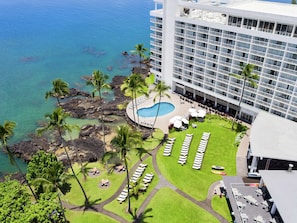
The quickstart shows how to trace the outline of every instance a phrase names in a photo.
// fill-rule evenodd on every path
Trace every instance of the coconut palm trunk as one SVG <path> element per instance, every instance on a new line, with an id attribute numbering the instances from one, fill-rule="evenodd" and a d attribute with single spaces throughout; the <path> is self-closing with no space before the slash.
<path id="1" fill-rule="evenodd" d="M 124 161 L 126 170 L 126 174 L 127 186 L 128 193 L 127 197 L 128 203 L 127 211 L 132 215 L 133 214 L 131 208 L 130 192 L 130 180 L 129 173 L 128 164 L 126 156 L 126 153 L 124 156 Z"/>
<path id="2" fill-rule="evenodd" d="M 153 135 L 153 131 L 156 123 L 160 108 L 161 99 L 164 95 L 165 96 L 169 98 L 170 98 L 170 95 L 165 92 L 170 89 L 170 87 L 166 85 L 164 81 L 159 81 L 161 82 L 158 82 L 154 89 L 152 90 L 157 93 L 156 96 L 155 96 L 153 101 L 155 102 L 157 97 L 159 97 L 159 102 L 157 111 L 152 127 L 151 132 L 151 136 Z"/>
<path id="3" fill-rule="evenodd" d="M 103 147 L 105 153 L 106 151 L 106 147 L 105 132 L 105 126 L 104 115 L 102 106 L 103 105 L 99 106 L 100 115 L 100 119 L 102 127 L 102 134 L 104 146 Z M 100 100 L 104 100 L 102 98 L 101 90 L 102 89 L 98 90 L 99 94 L 99 96 Z"/>
<path id="4" fill-rule="evenodd" d="M 14 155 L 9 148 L 7 144 L 7 140 L 14 134 L 14 129 L 16 125 L 16 123 L 12 121 L 5 121 L 3 125 L 4 126 L 0 125 L 0 140 L 1 144 L 6 150 L 7 151 L 9 160 L 11 164 L 12 165 L 16 166 L 16 167 L 18 171 L 21 175 L 26 185 L 27 185 L 31 192 L 34 197 L 34 198 L 37 203 L 37 197 L 28 181 L 27 180 L 25 176 L 20 167 L 16 161 Z"/>
<path id="5" fill-rule="evenodd" d="M 65 119 L 70 116 L 67 112 L 66 114 L 61 107 L 57 107 L 51 114 L 46 114 L 46 118 L 48 118 L 48 125 L 42 128 L 37 129 L 37 134 L 41 134 L 45 131 L 52 129 L 56 130 L 58 133 L 64 150 L 67 158 L 68 163 L 69 163 L 71 171 L 81 190 L 84 196 L 85 200 L 85 205 L 89 207 L 89 201 L 85 191 L 82 185 L 76 175 L 73 168 L 72 163 L 66 148 L 64 146 L 64 139 L 62 135 L 62 131 L 71 131 L 71 126 L 65 123 Z"/>
<path id="6" fill-rule="evenodd" d="M 37 203 L 37 197 L 28 181 L 27 180 L 25 176 L 25 175 L 16 161 L 13 154 L 10 150 L 8 146 L 6 144 L 5 148 L 8 154 L 9 158 L 11 162 L 17 169 L 24 181 L 27 186 L 31 192 L 34 197 L 34 198 Z"/>
<path id="7" fill-rule="evenodd" d="M 62 214 L 65 221 L 66 223 L 67 221 L 67 220 L 64 209 L 60 194 L 61 193 L 57 192 L 58 196 L 59 203 L 61 208 Z"/>
<path id="8" fill-rule="evenodd" d="M 85 191 L 74 170 L 72 164 L 72 163 L 66 148 L 63 144 L 64 140 L 62 136 L 62 133 L 60 128 L 58 128 L 58 132 L 61 140 L 62 140 L 62 145 L 67 158 L 67 160 L 69 164 L 70 168 L 74 178 L 75 178 L 84 196 L 85 200 L 85 205 L 87 208 L 90 204 L 89 200 Z"/>
<path id="9" fill-rule="evenodd" d="M 238 105 L 238 109 L 237 109 L 233 120 L 232 127 L 232 131 L 234 128 L 235 122 L 237 122 L 239 114 L 241 109 L 241 105 L 243 98 L 243 96 L 246 84 L 246 79 L 244 79 L 243 86 L 242 85 L 242 90 L 240 98 Z"/>
<path id="10" fill-rule="evenodd" d="M 93 87 L 92 96 L 95 97 L 95 94 L 98 90 L 99 96 L 99 103 L 103 101 L 102 93 L 102 89 L 109 89 L 111 88 L 109 84 L 108 84 L 105 82 L 109 79 L 108 75 L 104 74 L 100 71 L 99 70 L 95 70 L 89 80 L 87 80 L 86 85 L 91 86 Z M 102 127 L 103 135 L 103 141 L 104 147 L 103 149 L 105 153 L 106 151 L 105 132 L 104 119 L 104 112 L 102 106 L 103 105 L 99 105 L 99 119 L 101 123 Z"/>
<path id="11" fill-rule="evenodd" d="M 256 74 L 254 74 L 252 73 L 255 67 L 253 64 L 248 64 L 244 65 L 243 63 L 240 63 L 240 67 L 243 69 L 238 73 L 240 74 L 229 74 L 232 76 L 236 78 L 237 79 L 242 79 L 243 81 L 242 89 L 241 94 L 239 101 L 238 108 L 234 117 L 232 125 L 232 130 L 234 129 L 234 125 L 237 120 L 238 120 L 238 116 L 241 109 L 241 105 L 243 98 L 246 85 L 247 81 L 249 81 L 248 82 L 252 88 L 258 87 L 257 86 L 256 80 L 260 79 L 258 78 L 260 77 Z"/>
<path id="12" fill-rule="evenodd" d="M 128 206 L 127 210 L 133 218 L 133 214 L 131 209 L 130 192 L 130 184 L 129 171 L 127 159 L 127 154 L 132 148 L 136 148 L 143 143 L 142 142 L 141 134 L 138 132 L 131 130 L 128 125 L 120 125 L 122 126 L 118 126 L 117 133 L 117 135 L 113 138 L 111 142 L 115 147 L 116 148 L 121 160 L 123 161 L 126 169 L 126 175 L 128 194 L 127 198 L 128 200 Z"/>
<path id="13" fill-rule="evenodd" d="M 161 95 L 159 98 L 157 112 L 156 113 L 156 117 L 155 115 L 154 121 L 152 127 L 152 132 L 156 123 L 160 108 L 161 99 Z"/>

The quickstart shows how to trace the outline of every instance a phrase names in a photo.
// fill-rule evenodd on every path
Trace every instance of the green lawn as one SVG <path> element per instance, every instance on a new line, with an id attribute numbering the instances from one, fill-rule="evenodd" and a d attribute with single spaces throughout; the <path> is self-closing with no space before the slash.
<path id="1" fill-rule="evenodd" d="M 163 156 L 163 147 L 158 151 L 157 158 L 158 165 L 162 173 L 169 181 L 180 189 L 192 196 L 198 200 L 203 200 L 206 198 L 210 185 L 215 182 L 222 179 L 221 175 L 211 174 L 211 165 L 220 165 L 225 167 L 225 172 L 229 175 L 236 175 L 236 155 L 237 149 L 234 145 L 234 140 L 236 135 L 235 131 L 231 131 L 231 123 L 230 123 L 218 118 L 207 119 L 205 122 L 195 122 L 199 126 L 196 128 L 189 127 L 186 131 L 174 131 L 169 134 L 169 137 L 175 137 L 176 139 L 171 156 L 167 157 Z M 196 170 L 192 169 L 192 166 L 197 149 L 203 132 L 210 132 L 211 134 L 204 157 L 201 170 Z M 186 133 L 192 133 L 194 134 L 190 148 L 186 165 L 182 166 L 177 163 L 181 149 L 182 144 L 185 137 Z"/>
<path id="2" fill-rule="evenodd" d="M 152 208 L 152 211 L 148 213 L 154 217 L 148 218 L 146 222 L 168 222 L 172 223 L 189 222 L 193 223 L 197 222 L 202 223 L 215 223 L 220 222 L 216 218 L 207 212 L 203 209 L 197 206 L 191 202 L 185 199 L 177 193 L 172 190 L 168 188 L 161 188 L 156 194 L 148 205 L 147 209 Z"/>
<path id="3" fill-rule="evenodd" d="M 232 218 L 230 214 L 229 208 L 225 197 L 221 197 L 221 199 L 219 195 L 215 195 L 217 196 L 213 196 L 211 203 L 213 209 L 222 216 L 230 222 L 232 222 Z"/>
<path id="4" fill-rule="evenodd" d="M 154 173 L 154 175 L 155 175 L 146 192 L 142 193 L 137 197 L 139 198 L 131 197 L 131 208 L 133 211 L 136 207 L 138 209 L 140 206 L 144 201 L 149 194 L 157 184 L 159 180 L 158 177 L 157 177 L 152 164 L 152 159 L 150 156 L 148 159 L 143 162 L 144 163 L 148 164 L 145 171 L 143 175 L 145 175 L 147 173 Z M 127 212 L 128 202 L 126 201 L 121 204 L 115 199 L 115 200 L 105 206 L 105 210 L 106 209 L 115 213 L 123 217 L 127 220 L 130 221 L 132 220 L 130 215 Z"/>
<path id="5" fill-rule="evenodd" d="M 73 211 L 67 210 L 66 213 L 66 218 L 72 223 L 79 223 L 86 222 L 84 223 L 91 222 L 89 223 L 96 222 L 113 223 L 117 223 L 117 221 L 105 215 L 99 213 L 87 211 L 84 212 L 80 211 Z"/>
<path id="6" fill-rule="evenodd" d="M 222 176 L 211 173 L 211 165 L 220 165 L 225 167 L 225 172 L 229 175 L 236 175 L 236 155 L 237 149 L 234 144 L 236 133 L 231 130 L 231 123 L 216 116 L 208 116 L 205 122 L 196 122 L 197 128 L 188 127 L 190 129 L 183 131 L 174 131 L 169 134 L 169 137 L 175 137 L 176 141 L 173 150 L 171 157 L 163 157 L 163 147 L 161 147 L 157 155 L 158 166 L 164 177 L 174 185 L 186 193 L 198 200 L 204 200 L 207 195 L 209 186 L 214 182 L 221 180 Z M 166 188 L 162 188 L 154 197 L 147 208 L 153 208 L 149 215 L 153 215 L 152 220 L 147 219 L 148 222 L 194 222 L 191 220 L 199 218 L 199 222 L 218 222 L 215 218 L 207 212 L 185 199 L 170 189 Z M 119 174 L 115 173 L 108 175 L 102 164 L 98 162 L 89 164 L 90 167 L 96 166 L 102 173 L 97 177 L 88 177 L 87 181 L 83 181 L 82 174 L 78 175 L 90 199 L 99 203 L 111 197 L 125 181 L 125 174 Z M 210 132 L 211 134 L 204 158 L 201 171 L 192 169 L 193 161 L 203 132 Z M 189 153 L 187 165 L 182 166 L 177 163 L 182 143 L 185 137 L 186 133 L 193 133 L 194 135 Z M 71 180 L 72 187 L 71 192 L 64 196 L 63 200 L 76 205 L 83 205 L 84 198 L 76 182 Z M 129 221 L 132 221 L 131 216 L 126 212 L 127 206 L 127 201 L 121 204 L 116 199 L 104 207 L 104 208 L 117 214 Z M 70 217 L 71 222 L 91 222 L 93 218 L 99 219 L 104 216 L 99 214 L 86 212 L 84 213 L 75 212 L 71 212 Z M 212 201 L 213 209 L 228 220 L 231 219 L 230 214 L 225 199 L 217 199 L 214 197 Z M 138 198 L 131 197 L 131 209 L 139 208 L 145 199 L 157 184 L 159 179 L 155 177 L 149 187 L 147 192 L 140 194 Z M 153 138 L 149 138 L 144 144 L 144 148 L 152 149 L 158 145 L 164 134 L 160 131 L 156 131 Z M 139 159 L 134 151 L 128 155 L 129 167 L 132 167 Z M 109 188 L 102 189 L 98 187 L 98 183 L 102 178 L 107 179 L 112 183 Z M 148 164 L 146 171 L 155 173 L 152 164 L 152 158 L 150 157 L 143 162 Z M 75 169 L 77 173 L 79 172 L 79 165 L 74 165 Z M 99 222 L 114 222 L 112 221 L 103 219 Z M 72 213 L 76 218 L 72 221 Z"/>

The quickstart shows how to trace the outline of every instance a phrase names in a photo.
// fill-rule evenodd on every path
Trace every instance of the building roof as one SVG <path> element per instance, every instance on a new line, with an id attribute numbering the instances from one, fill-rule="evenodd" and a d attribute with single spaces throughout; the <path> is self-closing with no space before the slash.
<path id="1" fill-rule="evenodd" d="M 259 170 L 261 176 L 272 198 L 275 203 L 278 210 L 284 222 L 289 223 L 296 222 L 297 216 L 297 201 L 296 203 L 297 197 L 296 191 L 297 185 L 297 171 L 292 171 L 290 172 L 286 170 Z"/>
<path id="2" fill-rule="evenodd" d="M 297 161 L 297 136 L 296 138 L 297 130 L 297 123 L 281 117 L 265 112 L 260 112 L 257 116 L 255 120 L 252 125 L 250 137 L 250 145 L 253 156 L 292 161 Z"/>
<path id="3" fill-rule="evenodd" d="M 226 5 L 226 7 L 235 9 L 239 10 L 250 11 L 257 13 L 266 13 L 278 15 L 283 16 L 287 16 L 296 17 L 297 15 L 297 6 L 292 4 L 284 3 L 272 2 L 264 1 L 250 0 L 246 1 L 234 1 L 234 3 L 231 2 L 233 1 L 228 1 L 231 3 Z"/>

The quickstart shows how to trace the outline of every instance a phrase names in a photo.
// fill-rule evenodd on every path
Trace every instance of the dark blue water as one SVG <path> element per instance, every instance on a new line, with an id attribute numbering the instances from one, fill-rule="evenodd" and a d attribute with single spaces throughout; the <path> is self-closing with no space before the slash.
<path id="1" fill-rule="evenodd" d="M 16 142 L 27 137 L 28 133 L 34 133 L 37 126 L 38 121 L 44 119 L 44 114 L 52 111 L 54 104 L 53 100 L 45 101 L 44 96 L 45 92 L 50 90 L 52 80 L 59 77 L 69 83 L 71 87 L 85 89 L 85 85 L 81 77 L 85 75 L 90 75 L 94 70 L 99 69 L 110 76 L 110 80 L 114 75 L 126 75 L 130 74 L 132 66 L 129 59 L 124 57 L 120 52 L 133 50 L 136 44 L 143 43 L 145 47 L 149 49 L 149 10 L 153 9 L 153 0 L 112 0 L 108 1 L 96 0 L 1 0 L 0 5 L 0 122 L 2 125 L 5 120 L 12 120 L 16 122 L 15 135 L 8 143 Z M 0 171 L 5 172 L 10 169 L 10 165 L 6 162 L 6 155 L 0 154 Z"/>
<path id="2" fill-rule="evenodd" d="M 54 100 L 45 101 L 44 93 L 50 89 L 52 80 L 56 78 L 61 78 L 70 84 L 70 86 L 85 89 L 84 82 L 80 76 L 91 74 L 93 70 L 99 69 L 110 76 L 110 80 L 114 75 L 129 75 L 132 66 L 129 60 L 124 57 L 120 52 L 132 50 L 136 44 L 143 43 L 145 47 L 149 49 L 149 10 L 154 8 L 153 0 L 32 0 L 0 0 L 0 123 L 3 124 L 4 120 L 11 120 L 17 122 L 14 136 L 8 143 L 15 142 L 26 138 L 29 133 L 34 133 L 39 120 L 43 120 L 45 113 L 51 112 L 54 106 Z M 10 166 L 6 161 L 6 155 L 0 153 L 0 172 L 9 172 Z M 286 0 L 282 2 L 291 2 Z"/>

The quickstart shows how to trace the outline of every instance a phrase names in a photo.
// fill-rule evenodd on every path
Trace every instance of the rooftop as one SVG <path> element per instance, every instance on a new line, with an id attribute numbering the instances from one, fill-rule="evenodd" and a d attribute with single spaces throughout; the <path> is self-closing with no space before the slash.
<path id="1" fill-rule="evenodd" d="M 297 197 L 296 193 L 297 183 L 297 171 L 291 171 L 291 172 L 284 170 L 261 170 L 259 171 L 266 186 L 272 198 L 275 203 L 284 222 L 289 223 L 296 222 L 297 216 L 296 209 L 297 211 Z"/>
<path id="2" fill-rule="evenodd" d="M 260 112 L 257 116 L 255 120 L 252 125 L 250 139 L 251 150 L 253 156 L 292 161 L 297 161 L 297 150 L 296 152 L 297 139 L 296 135 L 297 131 L 297 123 L 281 117 L 265 112 Z"/>
<path id="3" fill-rule="evenodd" d="M 227 3 L 226 7 L 235 9 L 239 10 L 243 10 L 246 11 L 246 10 L 255 12 L 256 13 L 266 13 L 278 15 L 283 16 L 288 16 L 297 17 L 297 5 L 295 5 L 284 3 L 272 2 L 264 1 L 250 0 L 248 1 L 238 1 L 234 3 L 228 4 Z"/>

